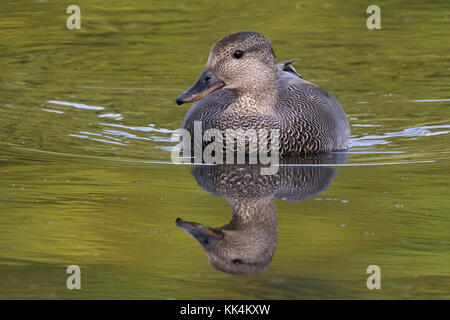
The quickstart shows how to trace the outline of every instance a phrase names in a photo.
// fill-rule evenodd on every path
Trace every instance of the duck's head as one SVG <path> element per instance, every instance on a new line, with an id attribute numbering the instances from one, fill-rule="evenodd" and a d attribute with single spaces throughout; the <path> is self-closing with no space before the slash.
<path id="1" fill-rule="evenodd" d="M 245 31 L 229 35 L 216 42 L 211 51 L 204 71 L 194 85 L 186 91 L 177 97 L 176 102 L 180 104 L 188 102 L 196 101 L 216 90 L 220 88 L 229 90 L 236 94 L 250 90 L 253 91 L 266 90 L 271 86 L 276 85 L 277 74 L 276 61 L 272 46 L 271 41 L 257 32 Z"/>
<path id="2" fill-rule="evenodd" d="M 259 274 L 269 264 L 275 251 L 276 237 L 276 224 L 274 227 L 275 232 L 266 232 L 266 230 L 233 230 L 226 226 L 219 228 L 213 228 L 207 227 L 195 222 L 187 222 L 178 217 L 175 224 L 194 237 L 200 243 L 208 257 L 211 266 L 217 270 L 232 274 Z"/>

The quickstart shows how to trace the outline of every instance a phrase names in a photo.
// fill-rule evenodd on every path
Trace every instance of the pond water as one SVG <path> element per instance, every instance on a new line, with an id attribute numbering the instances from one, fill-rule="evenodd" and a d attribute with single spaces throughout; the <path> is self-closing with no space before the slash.
<path id="1" fill-rule="evenodd" d="M 81 8 L 81 30 L 66 29 L 66 5 L 57 1 L 3 1 L 0 6 L 0 298 L 163 299 L 331 299 L 450 298 L 450 256 L 449 171 L 450 93 L 449 3 L 445 1 L 417 2 L 391 1 L 381 4 L 381 30 L 367 30 L 367 4 L 360 1 L 246 1 L 140 1 L 76 1 Z M 294 65 L 300 74 L 335 96 L 343 106 L 351 124 L 351 146 L 345 160 L 281 167 L 276 180 L 263 180 L 249 168 L 199 167 L 171 164 L 172 134 L 179 126 L 190 105 L 176 106 L 175 97 L 191 85 L 202 71 L 212 44 L 224 35 L 241 30 L 256 30 L 272 40 L 277 59 L 301 58 Z M 212 227 L 228 225 L 236 208 L 250 206 L 272 218 L 272 227 L 250 235 L 239 243 L 266 242 L 270 255 L 253 275 L 234 275 L 216 269 L 199 243 L 174 224 L 177 217 Z M 66 267 L 78 264 L 82 273 L 82 290 L 66 289 Z M 262 199 L 255 205 L 254 192 L 244 183 L 241 189 L 218 183 L 231 177 L 247 179 L 248 185 L 261 185 Z M 370 264 L 381 268 L 381 290 L 369 290 L 366 285 Z M 259 239 L 261 232 L 270 233 L 270 239 Z"/>

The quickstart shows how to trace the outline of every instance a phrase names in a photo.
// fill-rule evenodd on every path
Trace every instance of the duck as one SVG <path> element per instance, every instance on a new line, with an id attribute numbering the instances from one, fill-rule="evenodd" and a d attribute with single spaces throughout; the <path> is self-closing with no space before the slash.
<path id="1" fill-rule="evenodd" d="M 177 105 L 189 102 L 193 102 L 180 127 L 193 134 L 195 121 L 201 121 L 203 133 L 209 129 L 217 129 L 224 133 L 227 129 L 260 130 L 258 129 L 279 130 L 279 153 L 282 157 L 333 151 L 339 151 L 348 149 L 350 129 L 346 115 L 341 105 L 333 96 L 298 74 L 292 65 L 295 59 L 277 63 L 271 41 L 259 33 L 252 31 L 241 31 L 224 37 L 215 43 L 211 50 L 204 70 L 198 79 L 191 87 L 176 98 Z"/>
<path id="2" fill-rule="evenodd" d="M 262 273 L 271 262 L 275 252 L 278 234 L 278 225 L 276 203 L 276 199 L 292 202 L 306 200 L 328 189 L 337 175 L 337 169 L 332 167 L 320 166 L 314 164 L 342 163 L 347 161 L 344 153 L 330 153 L 328 158 L 323 158 L 321 154 L 302 161 L 302 166 L 292 166 L 292 162 L 288 162 L 291 166 L 282 166 L 275 175 L 261 175 L 260 164 L 250 165 L 231 165 L 225 164 L 213 166 L 197 166 L 193 168 L 192 174 L 201 188 L 212 195 L 225 198 L 232 208 L 232 218 L 228 223 L 220 227 L 210 227 L 197 222 L 187 221 L 179 217 L 175 221 L 175 225 L 189 234 L 198 241 L 208 258 L 210 265 L 218 271 L 236 275 L 252 275 Z"/>

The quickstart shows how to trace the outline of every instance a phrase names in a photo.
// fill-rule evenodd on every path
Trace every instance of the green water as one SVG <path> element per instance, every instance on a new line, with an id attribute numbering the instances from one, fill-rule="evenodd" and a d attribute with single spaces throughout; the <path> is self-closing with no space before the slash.
<path id="1" fill-rule="evenodd" d="M 450 223 L 448 185 L 450 179 L 448 137 L 450 130 L 450 67 L 449 18 L 449 1 L 380 1 L 382 30 L 367 30 L 366 25 L 368 3 L 361 1 L 148 1 L 75 1 L 81 8 L 81 30 L 66 29 L 68 1 L 1 1 L 0 11 L 0 299 L 27 298 L 248 299 L 361 299 L 450 299 Z M 338 174 L 324 190 L 303 201 L 275 200 L 278 219 L 277 247 L 270 263 L 260 275 L 238 276 L 214 270 L 199 243 L 174 225 L 177 217 L 215 227 L 229 223 L 233 211 L 226 199 L 203 190 L 191 173 L 194 168 L 170 163 L 171 134 L 180 124 L 189 105 L 177 106 L 174 98 L 192 84 L 201 72 L 212 44 L 224 35 L 241 30 L 255 30 L 271 38 L 278 59 L 301 58 L 294 64 L 299 74 L 336 96 L 350 119 L 352 137 L 348 162 L 328 169 Z M 66 268 L 74 263 L 82 269 L 82 290 L 68 290 Z M 381 269 L 381 290 L 367 290 L 367 266 L 378 265 Z"/>

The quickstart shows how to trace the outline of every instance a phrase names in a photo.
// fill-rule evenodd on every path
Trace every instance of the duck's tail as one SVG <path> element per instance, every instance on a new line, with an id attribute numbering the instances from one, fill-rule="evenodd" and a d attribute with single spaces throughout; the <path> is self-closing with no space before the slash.
<path id="1" fill-rule="evenodd" d="M 302 79 L 304 78 L 299 74 L 297 72 L 293 66 L 290 64 L 294 62 L 294 61 L 301 60 L 298 58 L 295 58 L 291 59 L 278 63 L 277 66 L 280 71 L 288 72 L 297 76 Z"/>

